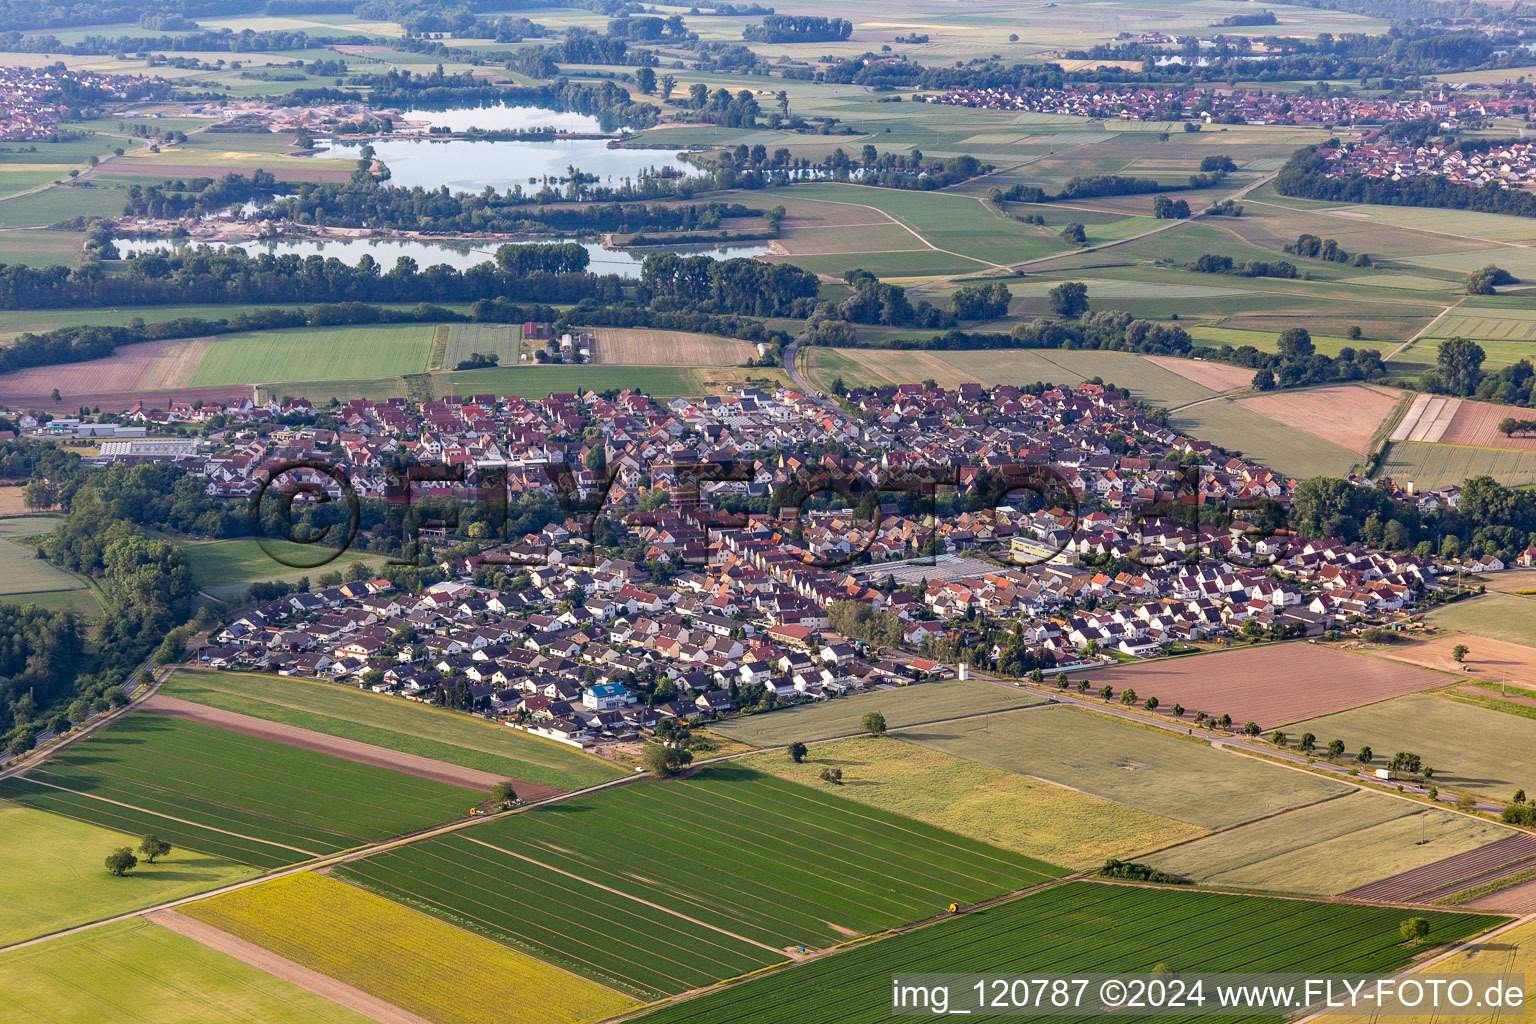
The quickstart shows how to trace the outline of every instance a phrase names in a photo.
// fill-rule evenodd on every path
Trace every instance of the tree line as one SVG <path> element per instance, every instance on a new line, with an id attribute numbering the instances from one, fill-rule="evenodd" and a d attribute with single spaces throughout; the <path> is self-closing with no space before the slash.
<path id="1" fill-rule="evenodd" d="M 1477 188 L 1457 183 L 1442 175 L 1416 175 L 1395 181 L 1385 177 L 1378 178 L 1360 174 L 1330 176 L 1331 167 L 1311 146 L 1296 152 L 1273 179 L 1277 190 L 1286 196 L 1336 202 L 1457 209 L 1536 218 L 1536 194 L 1520 189 L 1505 189 L 1492 182 Z"/>

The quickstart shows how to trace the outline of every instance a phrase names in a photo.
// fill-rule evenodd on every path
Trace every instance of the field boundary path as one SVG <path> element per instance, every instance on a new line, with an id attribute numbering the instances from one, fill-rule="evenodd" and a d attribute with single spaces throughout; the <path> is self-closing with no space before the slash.
<path id="1" fill-rule="evenodd" d="M 278 955 L 260 946 L 210 925 L 171 910 L 162 910 L 143 914 L 148 921 L 218 952 L 229 956 L 272 976 L 382 1024 L 434 1024 L 426 1019 L 396 1006 L 353 986 Z"/>

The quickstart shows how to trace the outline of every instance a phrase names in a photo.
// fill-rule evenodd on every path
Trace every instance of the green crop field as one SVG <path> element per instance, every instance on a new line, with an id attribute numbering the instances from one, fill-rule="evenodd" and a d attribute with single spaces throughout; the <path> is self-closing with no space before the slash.
<path id="1" fill-rule="evenodd" d="M 1131 859 L 1141 853 L 1205 834 L 1204 829 L 1120 805 L 1068 788 L 943 753 L 890 737 L 840 740 L 812 745 L 805 762 L 797 764 L 783 751 L 763 752 L 740 762 L 755 769 L 810 786 L 820 786 L 819 773 L 831 766 L 844 772 L 845 785 L 837 792 L 843 797 L 1041 859 L 1076 868 L 1098 867 L 1108 857 Z"/>
<path id="2" fill-rule="evenodd" d="M 369 1019 L 260 970 L 145 920 L 135 918 L 0 955 L 0 991 L 27 996 L 7 1000 L 0 1013 L 6 1024 L 253 1024 L 369 1024 Z"/>
<path id="3" fill-rule="evenodd" d="M 493 393 L 499 396 L 515 395 L 532 398 L 547 398 L 552 392 L 573 392 L 634 389 L 656 397 L 671 397 L 704 393 L 696 373 L 688 368 L 575 365 L 513 367 L 433 374 L 431 378 L 434 395 Z"/>
<path id="4" fill-rule="evenodd" d="M 1370 746 L 1380 764 L 1398 751 L 1416 752 L 1435 773 L 1435 781 L 1444 789 L 1470 792 L 1485 798 L 1509 800 L 1517 789 L 1531 789 L 1536 779 L 1536 720 L 1429 694 L 1413 694 L 1294 724 L 1286 730 L 1296 736 L 1310 730 L 1324 743 L 1335 738 L 1343 739 L 1350 757 L 1363 745 Z"/>
<path id="5" fill-rule="evenodd" d="M 1176 972 L 1290 971 L 1389 974 L 1408 964 L 1418 951 L 1404 943 L 1398 929 L 1405 912 L 1391 908 L 1074 882 L 786 969 L 658 1009 L 640 1018 L 646 1024 L 870 1024 L 892 1020 L 892 977 L 908 971 L 1070 977 L 1076 972 L 1144 973 L 1163 963 Z M 1508 918 L 1426 912 L 1432 944 L 1450 943 L 1504 923 Z M 1060 1017 L 1065 1021 L 1099 1020 L 1101 1017 Z"/>
<path id="6" fill-rule="evenodd" d="M 1342 784 L 1223 753 L 1205 744 L 1074 708 L 1058 706 L 904 730 L 901 738 L 981 763 L 1066 785 L 1146 811 L 1206 828 L 1222 828 L 1348 791 Z"/>
<path id="7" fill-rule="evenodd" d="M 372 378 L 425 371 L 433 334 L 431 324 L 383 324 L 364 327 L 329 327 L 285 329 L 218 336 L 192 376 L 191 387 L 221 386 L 275 382 Z"/>
<path id="8" fill-rule="evenodd" d="M 891 728 L 1007 709 L 1029 707 L 1045 703 L 1045 699 L 1025 691 L 985 682 L 953 680 L 858 694 L 854 696 L 717 722 L 711 728 L 732 738 L 759 747 L 776 746 L 798 741 L 822 740 L 861 732 L 860 720 L 867 711 L 880 710 Z"/>
<path id="9" fill-rule="evenodd" d="M 1400 441 L 1390 443 L 1376 473 L 1376 478 L 1389 478 L 1402 483 L 1412 481 L 1419 492 L 1463 482 L 1472 476 L 1489 475 L 1508 486 L 1536 485 L 1536 453 L 1417 442 Z"/>
<path id="10" fill-rule="evenodd" d="M 843 800 L 833 792 L 780 780 L 738 765 L 717 765 L 685 780 L 643 783 L 555 805 L 346 865 L 343 876 L 624 991 L 646 996 L 680 991 L 782 960 L 784 948 L 817 947 L 942 912 L 951 902 L 967 904 L 1033 885 L 1061 872 L 1044 863 L 892 814 Z M 565 910 L 560 920 L 547 913 L 552 904 Z"/>
<path id="11" fill-rule="evenodd" d="M 255 717 L 558 788 L 580 789 L 622 776 L 621 769 L 577 750 L 459 712 L 420 705 L 343 685 L 273 675 L 182 670 L 175 673 L 161 689 L 167 695 Z"/>
<path id="12" fill-rule="evenodd" d="M 501 366 L 515 366 L 519 363 L 522 341 L 522 328 L 518 325 L 499 325 L 474 323 L 464 324 L 457 323 L 447 325 L 448 341 L 441 363 L 442 367 L 451 370 L 460 362 L 469 359 L 473 353 L 498 356 Z"/>
<path id="13" fill-rule="evenodd" d="M 222 598 L 239 597 L 250 584 L 259 581 L 277 581 L 292 582 L 334 571 L 343 571 L 356 562 L 382 560 L 381 556 L 361 550 L 349 550 L 323 565 L 309 568 L 295 568 L 327 557 L 331 550 L 314 545 L 300 545 L 279 541 L 267 541 L 265 547 L 253 538 L 184 543 L 180 546 L 191 564 L 194 578 L 200 588 Z M 274 554 L 284 559 L 278 561 Z"/>
<path id="14" fill-rule="evenodd" d="M 1371 792 L 1358 792 L 1229 829 L 1145 859 L 1151 865 L 1203 885 L 1281 892 L 1333 895 L 1509 837 L 1510 830 L 1486 821 Z"/>
<path id="15" fill-rule="evenodd" d="M 291 863 L 464 816 L 482 794 L 207 726 L 140 712 L 73 746 L 21 778 L 0 781 L 0 797 L 133 834 L 155 833 L 174 844 L 262 867 Z"/>
<path id="16" fill-rule="evenodd" d="M 102 864 L 106 854 L 122 846 L 137 847 L 140 836 L 111 831 L 69 818 L 0 801 L 0 925 L 0 946 L 191 895 L 256 875 L 250 867 L 187 850 L 176 850 L 153 865 L 143 863 L 126 877 L 112 877 Z"/>
<path id="17" fill-rule="evenodd" d="M 1463 600 L 1433 608 L 1425 614 L 1425 621 L 1437 626 L 1460 630 L 1502 641 L 1536 647 L 1536 603 L 1528 598 L 1506 593 L 1488 593 L 1469 600 Z"/>

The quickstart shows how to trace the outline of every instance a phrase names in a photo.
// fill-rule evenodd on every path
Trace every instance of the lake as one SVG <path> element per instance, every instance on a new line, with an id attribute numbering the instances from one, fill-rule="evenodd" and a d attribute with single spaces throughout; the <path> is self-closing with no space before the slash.
<path id="1" fill-rule="evenodd" d="M 510 131 L 544 129 L 574 133 L 597 134 L 604 133 L 600 121 L 595 116 L 531 106 L 517 106 L 498 103 L 481 106 L 406 110 L 402 112 L 403 119 L 425 122 L 432 127 L 443 128 L 456 132 L 464 132 L 476 129 L 484 131 Z"/>
<path id="2" fill-rule="evenodd" d="M 600 178 L 602 184 L 620 185 L 625 178 L 640 179 L 650 170 L 664 166 L 676 167 L 689 174 L 689 169 L 678 157 L 676 149 L 609 149 L 606 139 L 563 139 L 515 141 L 438 140 L 415 136 L 404 138 L 382 138 L 366 143 L 319 140 L 317 144 L 327 147 L 314 153 L 312 158 L 357 162 L 362 145 L 372 144 L 375 154 L 391 171 L 390 186 L 436 189 L 443 186 L 458 192 L 478 192 L 489 186 L 500 193 L 517 184 L 528 190 L 544 177 L 565 178 L 571 166 Z"/>
<path id="3" fill-rule="evenodd" d="M 499 242 L 476 248 L 466 243 L 457 244 L 399 239 L 326 239 L 194 243 L 219 248 L 239 247 L 252 256 L 265 252 L 275 255 L 295 254 L 301 257 L 316 255 L 336 258 L 355 266 L 364 254 L 372 255 L 386 273 L 402 255 L 414 259 L 421 269 L 437 264 L 446 264 L 460 270 L 491 260 Z M 601 274 L 615 274 L 630 278 L 638 278 L 643 257 L 650 251 L 669 251 L 687 255 L 705 255 L 717 259 L 760 256 L 770 251 L 766 244 L 713 247 L 676 247 L 628 251 L 605 250 L 597 243 L 576 240 L 591 254 L 591 272 Z M 168 239 L 140 239 L 118 238 L 112 242 L 123 256 L 174 248 L 176 243 Z M 570 239 L 540 239 L 539 242 L 558 242 Z"/>

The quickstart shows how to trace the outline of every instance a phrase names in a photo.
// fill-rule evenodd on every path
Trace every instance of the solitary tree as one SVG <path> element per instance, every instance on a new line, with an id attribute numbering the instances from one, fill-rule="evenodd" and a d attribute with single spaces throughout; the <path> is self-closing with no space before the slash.
<path id="1" fill-rule="evenodd" d="M 1086 284 L 1081 282 L 1062 282 L 1048 291 L 1048 297 L 1052 310 L 1058 315 L 1065 318 L 1077 318 L 1088 310 L 1088 293 Z"/>
<path id="2" fill-rule="evenodd" d="M 1277 729 L 1271 734 L 1270 739 L 1273 744 L 1282 747 L 1288 746 L 1288 736 L 1284 731 Z"/>
<path id="3" fill-rule="evenodd" d="M 1298 742 L 1298 749 L 1306 753 L 1310 753 L 1314 751 L 1316 746 L 1316 738 L 1314 733 L 1307 732 L 1302 734 Z"/>
<path id="4" fill-rule="evenodd" d="M 861 722 L 861 727 L 872 736 L 879 737 L 884 735 L 887 729 L 887 722 L 882 712 L 875 710 L 864 713 Z"/>
<path id="5" fill-rule="evenodd" d="M 1424 918 L 1415 916 L 1404 920 L 1400 926 L 1400 933 L 1405 940 L 1417 945 L 1421 943 L 1428 935 L 1430 930 L 1429 922 Z"/>
<path id="6" fill-rule="evenodd" d="M 840 768 L 827 767 L 822 770 L 820 776 L 821 780 L 833 785 L 843 785 L 843 774 Z"/>
<path id="7" fill-rule="evenodd" d="M 105 858 L 105 866 L 111 875 L 121 877 L 137 865 L 138 859 L 130 847 L 122 847 L 115 850 Z"/>
<path id="8" fill-rule="evenodd" d="M 154 864 L 157 858 L 167 856 L 172 850 L 171 844 L 160 839 L 152 834 L 143 836 L 139 847 L 139 851 L 150 865 Z"/>
<path id="9" fill-rule="evenodd" d="M 1373 752 L 1371 747 L 1367 746 L 1362 746 L 1357 753 L 1355 757 L 1356 762 L 1362 764 L 1369 764 L 1373 759 Z"/>
<path id="10" fill-rule="evenodd" d="M 803 763 L 808 751 L 806 744 L 800 741 L 796 741 L 789 744 L 787 751 L 790 757 L 794 763 Z"/>
<path id="11" fill-rule="evenodd" d="M 1451 653 L 1454 661 L 1458 663 L 1462 663 L 1469 652 L 1469 648 L 1464 644 L 1456 644 L 1453 648 Z"/>
<path id="12" fill-rule="evenodd" d="M 650 771 L 658 776 L 669 777 L 678 773 L 691 762 L 692 756 L 689 752 L 680 748 L 657 743 L 652 743 L 647 745 L 642 755 L 642 763 Z"/>
<path id="13" fill-rule="evenodd" d="M 1340 739 L 1334 739 L 1329 742 L 1327 749 L 1327 756 L 1331 759 L 1336 759 L 1342 756 L 1345 751 L 1345 743 Z"/>
<path id="14" fill-rule="evenodd" d="M 519 799 L 514 784 L 511 780 L 501 780 L 493 786 L 490 793 L 490 801 L 508 808 Z"/>

